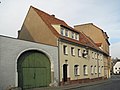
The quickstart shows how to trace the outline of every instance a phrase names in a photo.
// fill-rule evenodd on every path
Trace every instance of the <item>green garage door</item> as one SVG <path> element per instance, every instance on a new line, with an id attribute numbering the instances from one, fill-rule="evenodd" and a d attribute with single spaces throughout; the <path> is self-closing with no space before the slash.
<path id="1" fill-rule="evenodd" d="M 50 62 L 48 58 L 45 54 L 35 51 L 30 51 L 28 52 L 27 52 L 21 55 L 18 61 L 18 81 L 19 87 L 22 87 L 22 89 L 34 88 L 45 87 L 49 85 L 51 80 L 50 67 Z"/>

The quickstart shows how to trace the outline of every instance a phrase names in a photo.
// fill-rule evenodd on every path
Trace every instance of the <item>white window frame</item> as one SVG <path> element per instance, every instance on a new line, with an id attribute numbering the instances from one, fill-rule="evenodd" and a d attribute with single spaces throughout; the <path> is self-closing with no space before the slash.
<path id="1" fill-rule="evenodd" d="M 95 74 L 94 73 L 94 68 L 92 64 L 91 66 L 91 75 Z"/>
<path id="2" fill-rule="evenodd" d="M 95 64 L 94 69 L 96 75 L 97 73 L 97 66 Z"/>
<path id="3" fill-rule="evenodd" d="M 95 59 L 97 59 L 97 53 L 95 53 Z"/>
<path id="4" fill-rule="evenodd" d="M 79 40 L 79 34 L 75 33 L 75 39 L 78 40 Z"/>
<path id="5" fill-rule="evenodd" d="M 68 49 L 67 45 L 63 45 L 63 53 L 66 55 L 68 55 Z"/>
<path id="6" fill-rule="evenodd" d="M 76 76 L 80 75 L 79 69 L 80 71 L 79 66 L 80 65 L 74 65 L 74 75 Z"/>
<path id="7" fill-rule="evenodd" d="M 73 47 L 71 47 L 71 55 L 74 56 L 75 56 L 75 48 Z"/>
<path id="8" fill-rule="evenodd" d="M 94 59 L 94 52 L 92 52 L 92 59 Z"/>
<path id="9" fill-rule="evenodd" d="M 65 36 L 68 37 L 69 37 L 69 30 L 65 29 Z"/>
<path id="10" fill-rule="evenodd" d="M 75 39 L 75 33 L 73 32 L 71 32 L 71 38 L 74 39 Z"/>
<path id="11" fill-rule="evenodd" d="M 83 72 L 85 76 L 88 75 L 88 70 L 87 65 L 84 65 L 83 68 Z"/>
<path id="12" fill-rule="evenodd" d="M 99 74 L 101 74 L 101 67 L 99 65 Z"/>
<path id="13" fill-rule="evenodd" d="M 78 49 L 78 56 L 81 57 L 82 57 L 82 53 L 81 49 Z"/>
<path id="14" fill-rule="evenodd" d="M 60 32 L 62 36 L 65 36 L 65 30 L 62 26 L 61 29 L 61 31 Z"/>

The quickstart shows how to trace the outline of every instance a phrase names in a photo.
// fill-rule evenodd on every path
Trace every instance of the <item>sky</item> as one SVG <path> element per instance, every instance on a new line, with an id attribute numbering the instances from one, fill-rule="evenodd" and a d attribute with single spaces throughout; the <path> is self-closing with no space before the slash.
<path id="1" fill-rule="evenodd" d="M 17 37 L 17 31 L 20 30 L 28 11 L 31 5 L 41 10 L 50 14 L 54 14 L 57 18 L 64 20 L 66 23 L 72 27 L 75 25 L 83 24 L 88 23 L 92 23 L 100 28 L 106 32 L 107 32 L 108 36 L 109 36 L 110 48 L 110 53 L 113 59 L 117 57 L 120 58 L 120 4 L 119 6 L 120 0 L 0 0 L 0 35 L 1 35 L 18 38 Z"/>

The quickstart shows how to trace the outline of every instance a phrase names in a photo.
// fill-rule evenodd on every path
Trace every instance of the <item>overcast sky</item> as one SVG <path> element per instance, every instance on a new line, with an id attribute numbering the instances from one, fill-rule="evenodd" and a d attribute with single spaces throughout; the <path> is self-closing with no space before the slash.
<path id="1" fill-rule="evenodd" d="M 65 21 L 68 25 L 72 26 L 87 23 L 93 23 L 97 26 L 104 30 L 108 35 L 110 37 L 109 40 L 111 44 L 111 48 L 110 46 L 111 52 L 111 56 L 120 58 L 120 0 L 0 0 L 0 35 L 8 36 L 17 38 L 17 31 L 20 30 L 26 15 L 30 6 L 31 5 L 50 14 L 55 14 L 56 17 Z"/>

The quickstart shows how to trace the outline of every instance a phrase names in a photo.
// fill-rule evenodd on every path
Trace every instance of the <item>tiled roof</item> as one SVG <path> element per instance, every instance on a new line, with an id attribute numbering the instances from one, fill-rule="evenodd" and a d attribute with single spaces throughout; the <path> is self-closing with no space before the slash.
<path id="1" fill-rule="evenodd" d="M 101 47 L 102 43 L 94 43 L 99 47 Z"/>
<path id="2" fill-rule="evenodd" d="M 87 46 L 100 51 L 102 52 L 92 40 L 83 33 L 81 32 L 79 32 L 66 24 L 63 20 L 58 19 L 52 15 L 50 15 L 36 8 L 31 6 L 42 19 L 47 25 L 49 28 L 54 34 L 56 36 L 59 38 L 67 40 L 71 42 L 72 42 L 86 46 Z M 66 37 L 63 36 L 58 33 L 52 26 L 54 24 L 58 24 L 63 26 L 69 28 L 69 29 L 79 33 L 80 35 L 79 34 L 80 38 L 79 36 L 79 41 Z"/>

